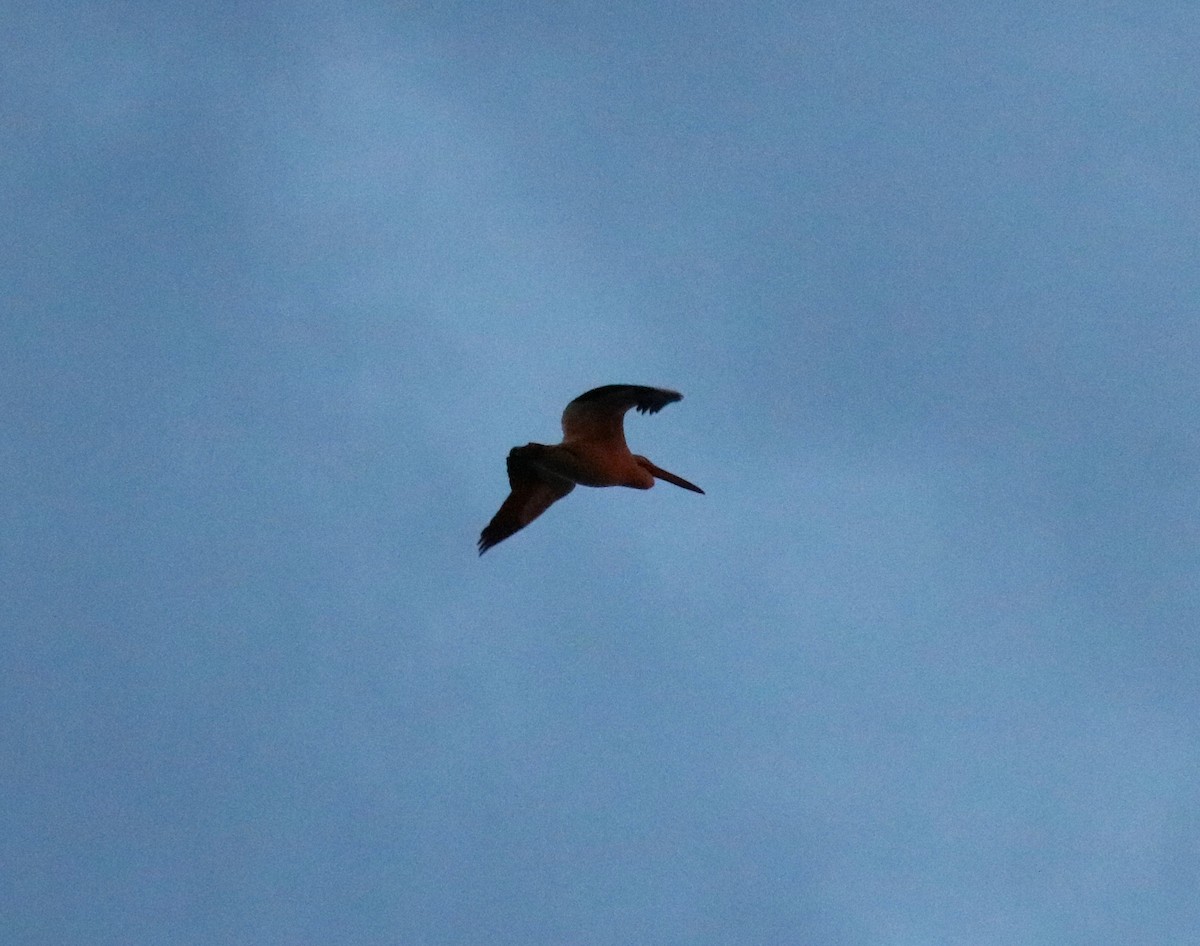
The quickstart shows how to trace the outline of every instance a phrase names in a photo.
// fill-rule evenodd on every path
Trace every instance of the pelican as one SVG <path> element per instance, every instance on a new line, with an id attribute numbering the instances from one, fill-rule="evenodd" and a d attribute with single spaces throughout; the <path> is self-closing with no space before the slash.
<path id="1" fill-rule="evenodd" d="M 658 467 L 645 457 L 631 453 L 626 443 L 623 428 L 624 416 L 630 408 L 652 414 L 683 397 L 675 391 L 638 385 L 614 384 L 593 388 L 570 402 L 562 415 L 563 441 L 555 446 L 532 443 L 511 449 L 506 461 L 511 492 L 489 524 L 483 529 L 478 542 L 479 555 L 531 523 L 555 502 L 570 493 L 577 484 L 592 487 L 621 486 L 649 490 L 657 478 L 703 495 L 704 490 L 684 479 Z"/>

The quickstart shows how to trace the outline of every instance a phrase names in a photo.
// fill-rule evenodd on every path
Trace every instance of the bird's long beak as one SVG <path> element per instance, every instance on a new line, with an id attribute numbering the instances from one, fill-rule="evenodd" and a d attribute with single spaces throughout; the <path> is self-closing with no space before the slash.
<path id="1" fill-rule="evenodd" d="M 652 475 L 659 479 L 666 481 L 672 484 L 697 493 L 704 494 L 704 490 L 692 483 L 676 475 L 662 469 L 647 460 L 645 466 Z"/>

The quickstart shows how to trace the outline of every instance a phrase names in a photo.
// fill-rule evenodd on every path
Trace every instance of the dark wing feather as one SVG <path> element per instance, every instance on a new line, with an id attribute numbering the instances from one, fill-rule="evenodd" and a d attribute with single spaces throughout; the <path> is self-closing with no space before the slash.
<path id="1" fill-rule="evenodd" d="M 582 394 L 567 405 L 562 417 L 564 440 L 602 440 L 617 439 L 624 443 L 623 417 L 631 407 L 642 413 L 656 413 L 668 404 L 681 400 L 682 395 L 674 391 L 646 386 L 615 384 L 598 387 Z"/>
<path id="2" fill-rule="evenodd" d="M 556 501 L 564 497 L 574 489 L 575 484 L 571 481 L 548 472 L 533 463 L 530 457 L 536 448 L 527 446 L 515 448 L 508 454 L 507 467 L 511 492 L 490 522 L 482 531 L 478 543 L 480 555 L 532 522 Z"/>

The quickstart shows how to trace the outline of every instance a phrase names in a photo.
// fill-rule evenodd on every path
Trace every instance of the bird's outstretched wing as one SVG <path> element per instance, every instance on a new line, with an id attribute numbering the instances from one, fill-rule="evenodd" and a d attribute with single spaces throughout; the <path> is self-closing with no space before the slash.
<path id="1" fill-rule="evenodd" d="M 574 489 L 575 483 L 568 479 L 555 475 L 534 463 L 530 457 L 536 452 L 536 446 L 512 448 L 507 459 L 507 467 L 511 490 L 510 494 L 487 526 L 482 530 L 478 543 L 480 555 L 532 522 L 556 501 L 564 497 Z"/>
<path id="2" fill-rule="evenodd" d="M 624 444 L 623 421 L 625 413 L 632 407 L 643 413 L 656 413 L 668 404 L 681 400 L 683 395 L 671 390 L 636 385 L 614 384 L 599 387 L 584 393 L 569 403 L 562 416 L 564 442 L 584 440 L 603 441 L 615 439 Z"/>

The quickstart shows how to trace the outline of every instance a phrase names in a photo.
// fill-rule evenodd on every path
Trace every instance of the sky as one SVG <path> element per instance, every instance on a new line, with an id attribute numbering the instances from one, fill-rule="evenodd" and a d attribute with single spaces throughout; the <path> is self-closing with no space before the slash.
<path id="1" fill-rule="evenodd" d="M 1200 101 L 1200 13 L 1191 2 L 416 3 L 44 2 L 0 13 L 0 405 L 0 926 L 13 946 L 360 944 L 974 946 L 1185 946 L 1200 936 Z M 578 393 L 608 382 L 673 387 L 684 400 L 626 425 L 631 447 L 707 491 L 581 489 L 480 558 L 474 541 L 507 493 L 503 458 L 513 445 L 558 440 L 561 409 Z"/>

